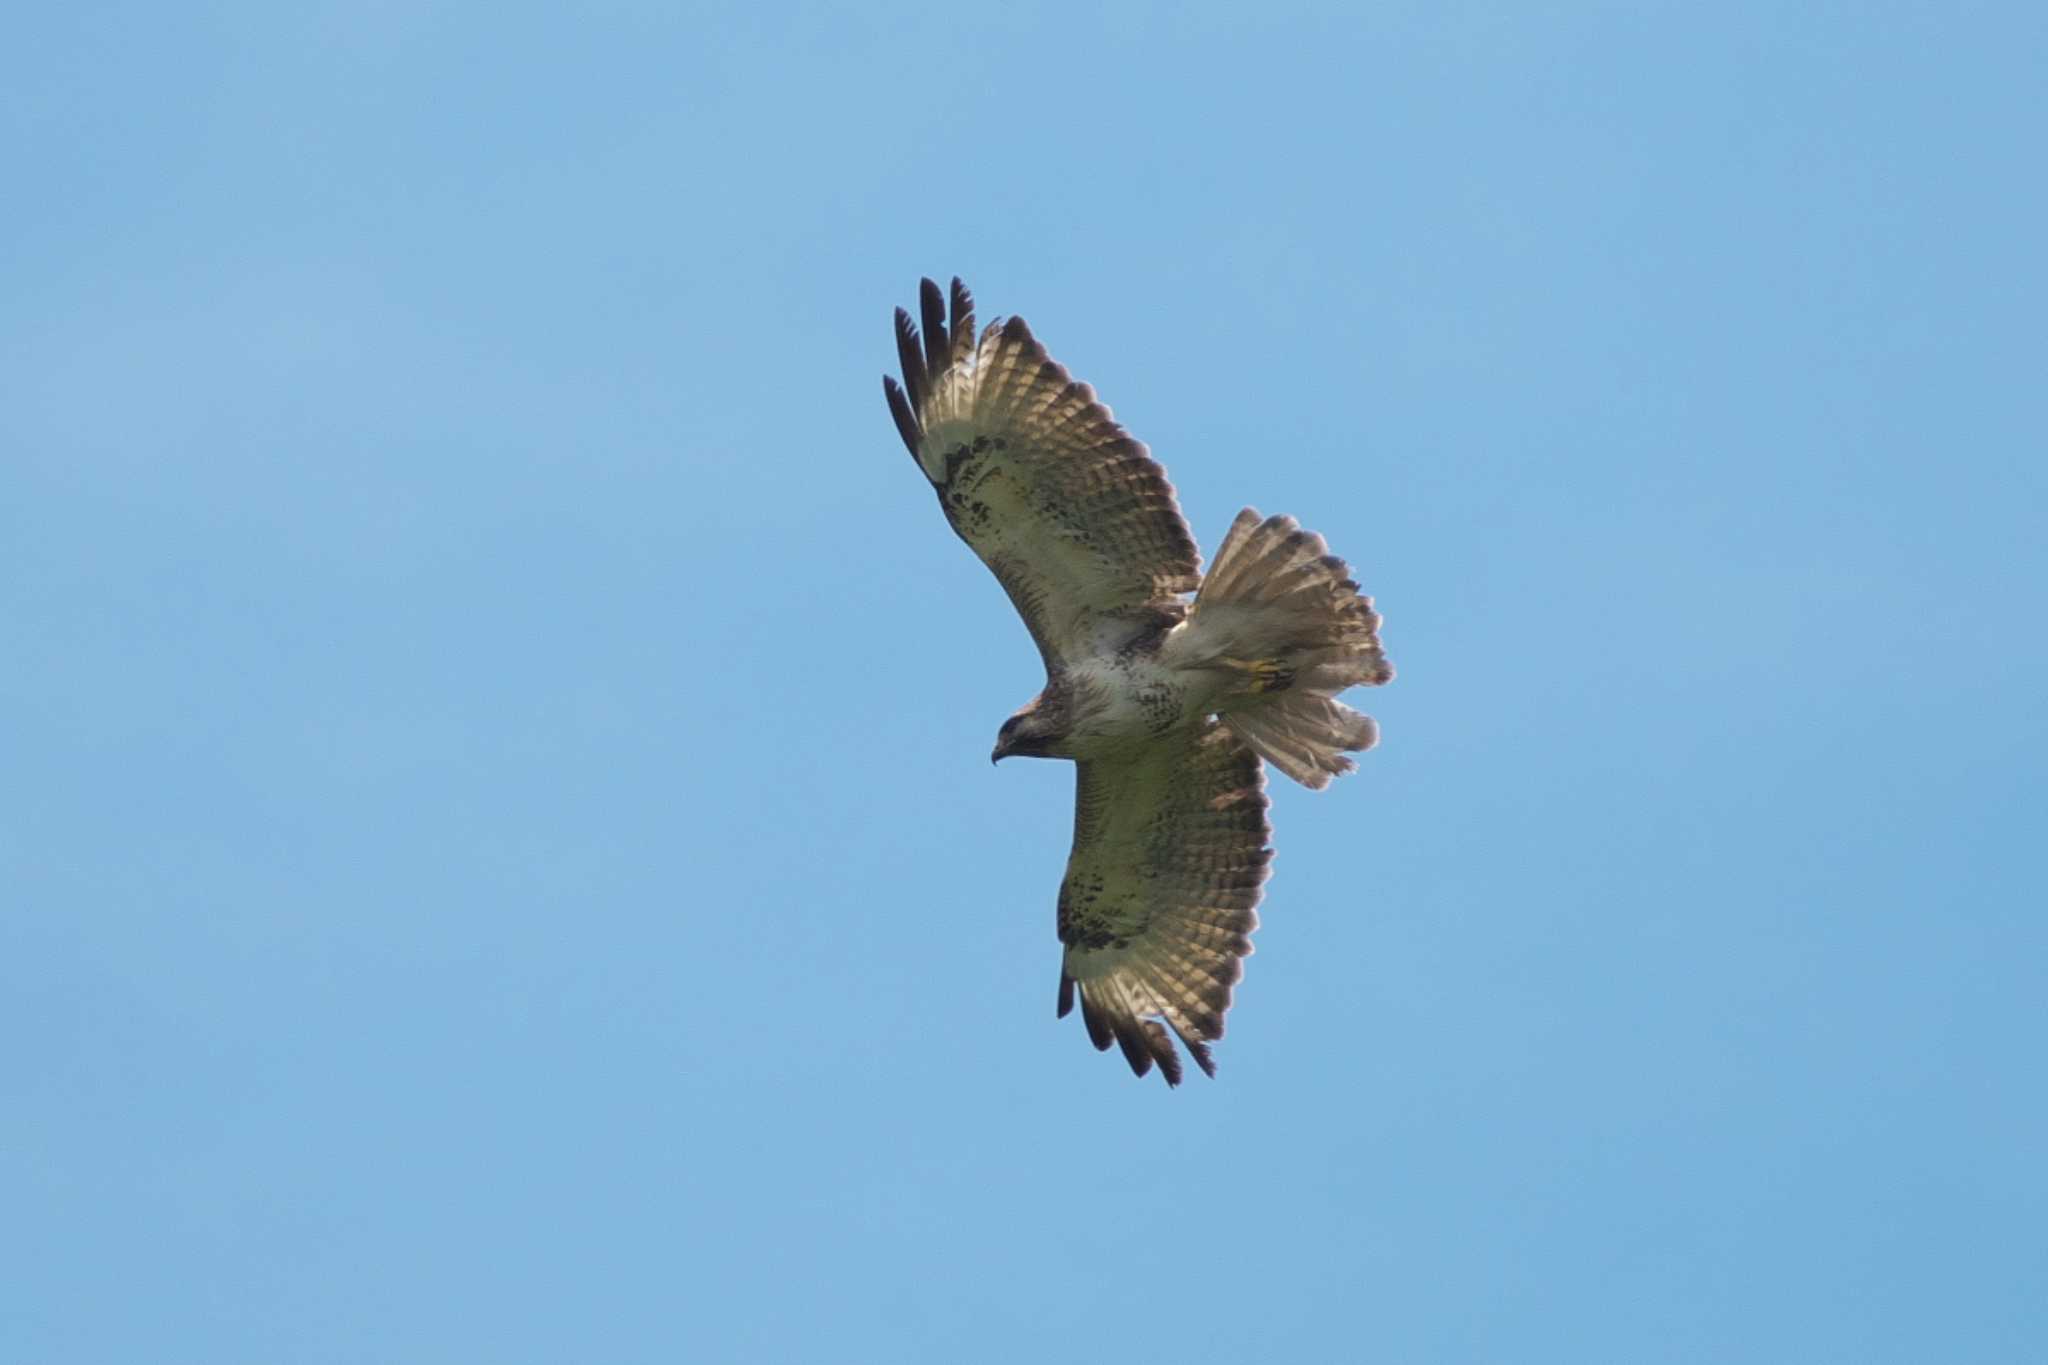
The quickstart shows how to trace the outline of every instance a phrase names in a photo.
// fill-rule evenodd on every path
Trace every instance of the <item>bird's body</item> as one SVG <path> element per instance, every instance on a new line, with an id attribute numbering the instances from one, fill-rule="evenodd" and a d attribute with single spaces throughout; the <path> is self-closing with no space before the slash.
<path id="1" fill-rule="evenodd" d="M 1059 737 L 1039 751 L 1039 756 L 1079 759 L 1108 757 L 1133 745 L 1152 741 L 1172 731 L 1195 724 L 1216 710 L 1217 678 L 1178 666 L 1167 647 L 1181 626 L 1148 628 L 1094 656 L 1077 658 L 1050 678 L 1037 706 L 1065 717 Z"/>
<path id="2" fill-rule="evenodd" d="M 1095 1046 L 1117 1044 L 1140 1076 L 1157 1063 L 1171 1085 L 1182 1075 L 1168 1027 L 1205 1071 L 1249 943 L 1270 854 L 1261 758 L 1311 788 L 1324 786 L 1377 738 L 1373 721 L 1333 700 L 1348 685 L 1385 683 L 1393 674 L 1377 641 L 1378 616 L 1319 538 L 1287 518 L 1239 513 L 1206 576 L 1163 471 L 1082 384 L 1074 383 L 1015 317 L 974 338 L 971 297 L 956 278 L 949 301 L 929 279 L 921 290 L 924 337 L 901 309 L 896 329 L 905 382 L 884 381 L 895 423 L 954 529 L 992 569 L 1024 619 L 1046 663 L 1046 687 L 1002 726 L 992 758 L 1023 754 L 1077 762 L 1076 835 L 1056 914 L 1063 951 L 1059 1014 L 1078 1000 Z"/>

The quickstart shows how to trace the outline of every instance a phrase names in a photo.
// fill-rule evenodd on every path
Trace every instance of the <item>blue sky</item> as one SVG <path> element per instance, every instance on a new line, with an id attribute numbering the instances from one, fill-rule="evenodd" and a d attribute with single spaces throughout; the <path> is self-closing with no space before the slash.
<path id="1" fill-rule="evenodd" d="M 4 1049 L 0 1356 L 23 1361 L 803 1360 L 2014 1361 L 2048 1336 L 2048 1102 L 2042 1089 L 2044 454 L 2040 8 L 2017 5 L 1122 6 L 1112 10 L 450 5 L 46 6 L 17 18 L 0 60 L 8 213 L 0 217 L 0 1049 Z M 990 316 L 1018 312 L 1166 463 L 1205 549 L 1246 503 L 1320 529 L 1380 601 L 1399 680 L 1367 698 L 1385 742 L 1329 792 L 1275 791 L 1276 871 L 1215 1081 L 1140 1082 L 1052 1013 L 1072 777 L 1062 764 L 985 761 L 997 723 L 1039 686 L 1035 653 L 995 584 L 943 525 L 883 409 L 889 309 L 958 272 Z"/>

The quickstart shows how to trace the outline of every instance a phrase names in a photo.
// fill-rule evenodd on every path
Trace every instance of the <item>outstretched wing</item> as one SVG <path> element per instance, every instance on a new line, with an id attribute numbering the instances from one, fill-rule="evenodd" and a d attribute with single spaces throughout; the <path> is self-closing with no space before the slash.
<path id="1" fill-rule="evenodd" d="M 904 383 L 884 376 L 885 394 L 903 440 L 928 478 L 951 525 L 995 574 L 1018 609 L 1051 670 L 1122 641 L 1135 627 L 1183 614 L 1178 595 L 1198 586 L 1199 554 L 1162 468 L 1114 419 L 1092 390 L 1051 359 L 1020 317 L 993 324 L 975 341 L 971 296 L 956 277 L 951 286 L 951 321 L 940 288 L 928 278 L 921 283 L 922 336 L 904 309 L 894 315 Z"/>
<path id="2" fill-rule="evenodd" d="M 1058 931 L 1064 950 L 1058 1013 L 1066 1016 L 1078 991 L 1089 1038 L 1100 1051 L 1117 1042 L 1136 1075 L 1145 1075 L 1156 1060 L 1168 1085 L 1178 1085 L 1183 1071 L 1161 1018 L 1206 1074 L 1215 1074 L 1207 1043 L 1221 1037 L 1233 987 L 1241 974 L 1271 856 L 1263 775 L 1259 758 L 1224 722 L 1133 748 L 1125 758 L 1079 762 L 1074 845 L 1059 900 Z"/>

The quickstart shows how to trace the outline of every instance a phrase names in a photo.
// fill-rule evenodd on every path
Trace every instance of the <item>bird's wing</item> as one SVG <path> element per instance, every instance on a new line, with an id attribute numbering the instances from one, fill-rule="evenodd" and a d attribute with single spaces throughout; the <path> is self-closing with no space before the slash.
<path id="1" fill-rule="evenodd" d="M 940 287 L 927 278 L 921 284 L 922 337 L 906 310 L 894 315 L 903 382 L 884 376 L 885 394 L 902 438 L 930 482 L 951 525 L 997 576 L 1026 623 L 1050 670 L 1120 643 L 1140 627 L 1183 614 L 1178 596 L 1198 586 L 1198 551 L 1161 466 L 1115 420 L 1088 385 L 1074 381 L 1046 352 L 1020 317 L 993 324 L 975 340 L 972 298 L 957 278 L 951 283 L 951 323 Z"/>
<path id="2" fill-rule="evenodd" d="M 1058 1013 L 1068 1014 L 1078 989 L 1084 1022 L 1096 1049 L 1118 1043 L 1136 1075 L 1145 1075 L 1156 1060 L 1169 1085 L 1178 1085 L 1182 1070 L 1162 1018 L 1205 1073 L 1215 1074 L 1207 1043 L 1217 1040 L 1257 922 L 1256 911 L 1271 856 L 1263 775 L 1259 757 L 1226 723 L 1215 722 L 1198 731 L 1176 733 L 1117 758 L 1079 761 L 1074 845 L 1059 900 L 1058 930 L 1064 949 Z"/>

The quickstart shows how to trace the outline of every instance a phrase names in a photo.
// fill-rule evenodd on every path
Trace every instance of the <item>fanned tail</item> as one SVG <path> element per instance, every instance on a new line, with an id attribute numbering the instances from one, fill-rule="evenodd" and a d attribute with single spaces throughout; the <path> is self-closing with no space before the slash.
<path id="1" fill-rule="evenodd" d="M 1367 750 L 1378 740 L 1374 720 L 1334 700 L 1349 686 L 1383 684 L 1394 676 L 1377 637 L 1381 620 L 1341 559 L 1328 553 L 1324 539 L 1285 516 L 1264 518 L 1248 507 L 1234 520 L 1196 597 L 1180 648 L 1187 664 L 1232 674 L 1235 683 L 1220 708 L 1232 726 L 1266 761 L 1299 783 L 1317 789 L 1356 766 L 1345 754 Z"/>

